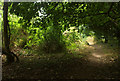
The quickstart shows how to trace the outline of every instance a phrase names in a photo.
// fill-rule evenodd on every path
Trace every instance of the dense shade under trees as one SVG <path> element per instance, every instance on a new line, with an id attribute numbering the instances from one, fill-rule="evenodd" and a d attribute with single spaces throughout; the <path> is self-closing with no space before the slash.
<path id="1" fill-rule="evenodd" d="M 57 2 L 55 3 L 13 3 L 12 7 L 11 8 L 10 12 L 23 17 L 23 21 L 26 21 L 24 22 L 28 23 L 23 25 L 28 25 L 28 28 L 30 24 L 28 24 L 32 18 L 35 18 L 39 16 L 39 12 L 43 14 L 39 18 L 35 19 L 35 21 L 34 23 L 30 23 L 36 26 L 42 25 L 42 29 L 45 29 L 50 26 L 50 25 L 54 27 L 54 30 L 58 35 L 61 34 L 60 32 L 62 25 L 64 28 L 63 32 L 66 28 L 70 28 L 68 27 L 73 26 L 79 27 L 82 24 L 86 25 L 89 27 L 87 28 L 96 32 L 100 32 L 98 33 L 105 36 L 106 39 L 109 36 L 113 37 L 117 37 L 118 41 L 120 39 L 119 34 L 119 29 L 120 31 L 119 25 L 120 27 L 119 21 L 120 23 L 119 6 L 120 6 L 119 3 L 84 3 L 86 2 L 80 3 L 73 3 L 75 2 L 69 3 L 61 3 Z M 28 10 L 26 12 L 22 11 L 24 10 Z M 26 15 L 29 14 L 30 12 L 30 15 Z M 60 40 L 59 38 L 56 39 Z M 110 34 L 108 33 L 111 32 Z"/>
<path id="2" fill-rule="evenodd" d="M 19 61 L 18 55 L 20 58 L 25 58 L 22 56 L 35 56 L 37 53 L 39 56 L 33 58 L 41 58 L 40 55 L 48 54 L 44 56 L 48 57 L 50 54 L 53 59 L 55 57 L 51 55 L 54 53 L 60 57 L 58 53 L 62 53 L 60 58 L 56 61 L 55 60 L 56 63 L 62 59 L 68 54 L 68 57 L 66 57 L 66 60 L 69 56 L 69 54 L 74 54 L 76 55 L 76 59 L 78 58 L 82 60 L 82 58 L 85 54 L 85 58 L 91 59 L 91 57 L 88 53 L 92 54 L 97 57 L 105 56 L 106 55 L 107 56 L 105 52 L 100 52 L 105 49 L 104 48 L 108 51 L 109 47 L 107 50 L 103 45 L 103 49 L 99 47 L 103 44 L 110 46 L 112 46 L 112 49 L 116 49 L 116 53 L 111 56 L 117 59 L 119 52 L 118 50 L 120 45 L 120 15 L 120 11 L 119 6 L 120 8 L 120 3 L 118 2 L 113 2 L 115 3 L 110 2 L 100 3 L 88 2 L 90 3 L 84 2 L 4 2 L 3 11 L 3 22 L 4 22 L 2 30 L 4 30 L 3 33 L 3 48 L 2 52 L 6 55 L 7 62 L 12 62 Z M 86 52 L 86 51 L 81 49 L 86 49 L 91 51 Z M 92 50 L 92 47 L 96 49 Z M 99 53 L 101 53 L 101 56 L 99 56 Z M 55 65 L 51 66 L 51 65 L 48 67 L 52 67 Z M 98 52 L 94 51 L 97 49 Z M 74 58 L 69 57 L 73 60 Z M 91 62 L 89 64 L 93 65 Z M 119 63 L 119 61 L 116 62 Z M 24 67 L 24 62 L 23 65 Z M 87 66 L 82 66 L 85 67 Z"/>

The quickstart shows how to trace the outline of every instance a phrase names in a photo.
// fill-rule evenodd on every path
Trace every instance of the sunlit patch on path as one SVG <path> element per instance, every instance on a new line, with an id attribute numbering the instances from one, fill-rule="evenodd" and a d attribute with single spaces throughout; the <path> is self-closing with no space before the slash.
<path id="1" fill-rule="evenodd" d="M 97 63 L 101 63 L 101 64 L 105 63 L 109 63 L 114 62 L 115 59 L 117 59 L 117 55 L 114 51 L 114 50 L 108 48 L 101 44 L 94 44 L 96 45 L 92 45 L 90 49 L 89 47 L 90 54 L 88 54 L 87 59 L 88 61 L 94 63 L 92 62 Z"/>
<path id="2" fill-rule="evenodd" d="M 97 58 L 101 58 L 102 56 L 95 53 L 92 54 L 92 55 Z"/>
<path id="3" fill-rule="evenodd" d="M 77 52 L 73 53 L 71 53 L 71 52 L 65 55 L 63 53 L 53 54 L 49 54 L 39 55 L 41 56 L 36 55 L 24 57 L 25 56 L 20 56 L 21 58 L 21 62 L 18 64 L 14 64 L 8 67 L 7 66 L 3 68 L 3 76 L 4 78 L 8 77 L 17 78 L 23 78 L 27 79 L 28 77 L 32 79 L 45 79 L 43 78 L 50 79 L 103 79 L 118 78 L 118 67 L 115 61 L 117 59 L 117 55 L 116 51 L 114 51 L 111 47 L 111 49 L 107 46 L 104 44 L 95 44 L 93 45 L 86 45 L 86 49 L 81 50 L 77 50 Z M 32 73 L 32 77 L 31 75 Z"/>

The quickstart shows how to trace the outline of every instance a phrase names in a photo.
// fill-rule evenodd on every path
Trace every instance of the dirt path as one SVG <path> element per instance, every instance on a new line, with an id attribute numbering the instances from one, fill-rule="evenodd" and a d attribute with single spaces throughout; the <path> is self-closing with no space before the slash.
<path id="1" fill-rule="evenodd" d="M 118 62 L 117 58 L 118 60 L 118 53 L 114 50 L 112 50 L 114 49 L 103 44 L 97 44 L 95 45 L 89 46 L 88 49 L 85 49 L 87 54 L 83 60 L 78 59 L 77 61 L 76 59 L 76 64 L 77 62 L 81 62 L 82 63 L 77 65 L 77 64 L 74 66 L 76 67 L 72 67 L 73 72 L 70 72 L 69 74 L 71 73 L 71 75 L 74 74 L 75 74 L 74 78 L 85 79 L 108 79 L 112 78 L 114 79 L 119 78 L 120 74 L 119 75 L 119 70 L 118 70 L 119 68 L 117 62 Z"/>
<path id="2" fill-rule="evenodd" d="M 117 52 L 111 48 L 106 46 L 107 45 L 101 44 L 97 44 L 95 45 L 89 46 L 94 49 L 89 50 L 90 52 L 90 53 L 87 58 L 89 58 L 87 59 L 91 62 L 94 62 L 103 64 L 106 63 L 110 63 L 114 61 L 116 58 L 117 60 Z"/>
<path id="3" fill-rule="evenodd" d="M 85 53 L 86 56 L 82 58 L 76 57 L 75 58 L 74 54 L 69 54 L 62 58 L 58 61 L 55 60 L 62 54 L 56 54 L 55 56 L 47 57 L 49 56 L 43 58 L 42 56 L 40 57 L 36 56 L 38 57 L 28 56 L 30 57 L 22 57 L 20 58 L 21 62 L 19 63 L 15 63 L 11 65 L 5 66 L 3 66 L 3 78 L 23 79 L 116 79 L 120 78 L 119 75 L 119 69 L 117 63 L 117 54 L 118 54 L 114 49 L 107 46 L 103 44 L 95 44 L 97 45 L 88 46 L 88 48 L 82 53 Z"/>

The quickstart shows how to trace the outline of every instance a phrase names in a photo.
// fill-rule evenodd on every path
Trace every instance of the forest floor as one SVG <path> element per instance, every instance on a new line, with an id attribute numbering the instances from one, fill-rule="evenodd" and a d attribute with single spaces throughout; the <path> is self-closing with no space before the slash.
<path id="1" fill-rule="evenodd" d="M 76 50 L 76 52 L 74 53 L 62 54 L 64 53 L 52 54 L 35 55 L 26 56 L 22 56 L 24 55 L 19 56 L 20 60 L 20 63 L 13 63 L 8 65 L 4 64 L 3 65 L 2 76 L 3 74 L 3 79 L 9 78 L 10 79 L 118 79 L 118 78 L 120 79 L 119 69 L 118 58 L 119 50 L 115 49 L 108 45 L 104 44 L 97 44 L 88 46 L 87 47 L 84 51 L 82 50 Z"/>

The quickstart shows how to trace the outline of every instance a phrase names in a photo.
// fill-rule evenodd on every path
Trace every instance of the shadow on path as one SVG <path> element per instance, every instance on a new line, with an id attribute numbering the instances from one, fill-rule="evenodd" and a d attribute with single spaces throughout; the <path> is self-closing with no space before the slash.
<path id="1" fill-rule="evenodd" d="M 83 51 L 83 54 L 87 55 L 82 58 L 76 57 L 72 54 L 68 54 L 70 55 L 63 58 L 62 58 L 58 61 L 55 60 L 60 56 L 62 56 L 62 54 L 55 54 L 55 56 L 48 57 L 50 55 L 47 55 L 47 57 L 34 56 L 23 57 L 23 55 L 20 59 L 21 61 L 20 63 L 16 63 L 6 66 L 3 65 L 3 78 L 21 79 L 116 79 L 120 78 L 118 63 L 118 57 L 117 59 L 118 54 L 116 51 L 109 47 L 103 44 L 98 44 L 89 46 L 88 47 L 84 53 Z"/>

